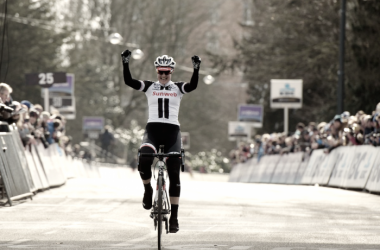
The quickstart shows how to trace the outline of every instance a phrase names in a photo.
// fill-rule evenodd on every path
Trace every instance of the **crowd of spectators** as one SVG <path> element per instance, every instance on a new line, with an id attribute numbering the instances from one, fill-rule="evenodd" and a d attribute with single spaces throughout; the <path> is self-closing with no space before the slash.
<path id="1" fill-rule="evenodd" d="M 8 132 L 10 123 L 16 125 L 23 144 L 27 149 L 31 145 L 36 145 L 41 143 L 47 149 L 51 143 L 58 143 L 59 146 L 64 149 L 66 153 L 71 155 L 75 154 L 75 150 L 71 147 L 71 137 L 65 135 L 65 126 L 66 122 L 65 117 L 60 114 L 58 110 L 54 110 L 50 112 L 44 110 L 40 104 L 33 104 L 27 100 L 24 100 L 20 102 L 13 100 L 11 96 L 13 89 L 7 83 L 0 83 L 0 119 L 1 123 L 0 128 L 0 132 Z"/>
<path id="2" fill-rule="evenodd" d="M 251 157 L 257 156 L 258 160 L 264 155 L 277 154 L 281 154 L 297 152 L 311 152 L 315 149 L 324 149 L 325 153 L 329 153 L 334 149 L 341 146 L 360 145 L 367 145 L 380 146 L 380 102 L 371 114 L 367 114 L 363 111 L 359 111 L 355 114 L 350 114 L 347 110 L 341 114 L 335 115 L 331 121 L 318 123 L 310 122 L 306 125 L 302 123 L 297 124 L 295 132 L 287 134 L 283 133 L 277 133 L 256 135 L 252 144 L 241 144 L 239 148 L 231 151 L 230 156 L 234 163 L 244 162 Z"/>

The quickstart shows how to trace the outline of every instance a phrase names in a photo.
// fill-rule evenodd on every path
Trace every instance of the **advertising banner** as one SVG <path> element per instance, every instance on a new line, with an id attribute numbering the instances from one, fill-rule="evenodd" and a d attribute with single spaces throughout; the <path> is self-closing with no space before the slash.
<path id="1" fill-rule="evenodd" d="M 274 174 L 274 172 L 281 157 L 280 155 L 271 155 L 267 156 L 264 156 L 262 160 L 266 157 L 267 159 L 265 160 L 267 160 L 265 165 L 263 165 L 263 169 L 262 174 L 260 180 L 260 182 L 266 183 L 270 183 L 272 178 Z"/>
<path id="2" fill-rule="evenodd" d="M 241 163 L 234 165 L 229 176 L 229 182 L 237 182 L 239 180 L 240 176 L 241 169 L 242 165 Z"/>
<path id="3" fill-rule="evenodd" d="M 304 173 L 308 165 L 310 159 L 310 155 L 308 153 L 304 153 L 302 157 L 302 162 L 301 162 L 297 171 L 296 176 L 294 182 L 294 184 L 300 184 L 302 180 Z"/>
<path id="4" fill-rule="evenodd" d="M 263 123 L 263 106 L 261 105 L 252 105 L 242 104 L 238 106 L 238 120 L 241 121 L 250 122 L 250 126 L 257 128 L 261 128 Z"/>
<path id="5" fill-rule="evenodd" d="M 303 99 L 302 91 L 303 83 L 302 79 L 297 79 L 293 80 L 289 79 L 288 80 L 284 79 L 271 79 L 270 106 L 272 108 L 302 108 L 302 97 Z"/>
<path id="6" fill-rule="evenodd" d="M 257 162 L 257 158 L 254 158 L 254 159 L 256 163 L 255 170 L 250 173 L 249 182 L 259 183 L 261 178 L 261 176 L 263 173 L 263 172 L 267 166 L 267 165 L 269 162 L 269 156 L 263 156 L 262 158 L 261 156 L 260 162 Z"/>
<path id="7" fill-rule="evenodd" d="M 295 153 L 293 153 L 290 158 L 291 158 L 288 163 L 289 163 L 289 167 L 284 173 L 285 176 L 287 176 L 284 183 L 289 184 L 294 184 L 300 165 L 302 161 L 303 155 L 305 153 L 299 152 Z"/>
<path id="8" fill-rule="evenodd" d="M 380 192 L 380 151 L 379 149 L 375 149 L 377 150 L 376 156 L 371 172 L 367 183 L 365 188 L 370 191 L 373 192 Z"/>
<path id="9" fill-rule="evenodd" d="M 275 169 L 274 170 L 273 175 L 271 181 L 271 183 L 280 183 L 281 177 L 283 173 L 283 170 L 289 158 L 288 156 L 290 156 L 287 154 L 285 155 L 279 156 L 280 158 L 277 164 Z"/>
<path id="10" fill-rule="evenodd" d="M 330 178 L 330 180 L 328 184 L 329 186 L 344 187 L 346 184 L 347 178 L 346 180 L 347 175 L 352 163 L 354 160 L 356 147 L 340 147 L 334 150 L 338 151 L 338 153 L 336 162 L 337 162 L 335 167 Z"/>
<path id="11" fill-rule="evenodd" d="M 230 121 L 228 124 L 228 130 L 229 140 L 234 141 L 232 140 L 241 139 L 247 139 L 251 137 L 251 127 L 249 124 L 249 123 L 244 122 Z"/>
<path id="12" fill-rule="evenodd" d="M 323 149 L 318 149 L 320 150 L 315 150 L 313 151 L 307 166 L 304 172 L 301 182 L 301 184 L 312 184 L 312 180 L 314 176 L 316 171 L 319 167 L 319 166 L 322 162 L 325 156 Z"/>
<path id="13" fill-rule="evenodd" d="M 293 154 L 284 154 L 281 160 L 282 162 L 284 159 L 284 163 L 281 175 L 280 176 L 278 183 L 285 184 L 287 179 L 288 179 L 290 173 L 291 165 L 292 167 Z M 276 170 L 277 172 L 277 169 Z"/>
<path id="14" fill-rule="evenodd" d="M 326 185 L 329 181 L 331 175 L 336 163 L 339 154 L 337 150 L 334 150 L 327 155 L 325 157 L 322 161 L 319 167 L 316 171 L 314 176 L 312 180 L 312 183 L 316 183 L 322 185 Z"/>
<path id="15" fill-rule="evenodd" d="M 368 145 L 364 145 L 356 147 L 354 159 L 352 163 L 348 172 L 346 186 L 344 187 L 351 188 L 357 188 L 364 189 L 368 179 L 369 175 L 374 164 L 376 158 L 376 154 L 379 150 L 372 146 Z"/>
<path id="16" fill-rule="evenodd" d="M 104 118 L 102 117 L 83 117 L 82 129 L 84 134 L 87 134 L 89 138 L 96 139 L 100 136 L 99 135 L 104 128 Z"/>
<path id="17" fill-rule="evenodd" d="M 243 174 L 240 179 L 240 182 L 244 182 L 245 183 L 249 182 L 251 174 L 254 172 L 257 172 L 257 166 L 258 168 L 257 159 L 252 158 L 250 159 L 243 164 L 247 167 L 244 167 L 243 170 Z"/>

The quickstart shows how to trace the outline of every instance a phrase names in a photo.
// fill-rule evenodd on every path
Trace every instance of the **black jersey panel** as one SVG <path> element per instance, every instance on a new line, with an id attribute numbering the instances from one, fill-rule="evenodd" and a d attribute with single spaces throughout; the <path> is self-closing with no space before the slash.
<path id="1" fill-rule="evenodd" d="M 146 92 L 149 88 L 154 82 L 146 80 L 147 81 L 144 81 L 145 86 L 143 90 L 141 91 Z"/>
<path id="2" fill-rule="evenodd" d="M 183 85 L 187 83 L 183 82 L 175 82 L 174 84 L 177 86 L 182 94 L 186 94 L 185 93 L 183 90 Z"/>

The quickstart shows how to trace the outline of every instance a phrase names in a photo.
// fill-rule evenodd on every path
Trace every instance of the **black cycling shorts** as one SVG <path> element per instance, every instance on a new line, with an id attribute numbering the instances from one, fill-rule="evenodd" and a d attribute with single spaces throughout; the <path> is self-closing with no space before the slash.
<path id="1" fill-rule="evenodd" d="M 146 128 L 144 135 L 142 144 L 141 144 L 140 148 L 146 146 L 150 147 L 157 153 L 160 145 L 164 145 L 164 153 L 174 153 L 172 152 L 180 153 L 182 145 L 180 127 L 177 125 L 166 123 L 147 123 Z"/>

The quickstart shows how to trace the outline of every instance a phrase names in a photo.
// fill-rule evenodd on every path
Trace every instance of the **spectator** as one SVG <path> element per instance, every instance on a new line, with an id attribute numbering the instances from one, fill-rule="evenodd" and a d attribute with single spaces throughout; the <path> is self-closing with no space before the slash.
<path id="1" fill-rule="evenodd" d="M 295 132 L 287 135 L 273 133 L 271 134 L 255 135 L 255 149 L 254 153 L 260 160 L 263 155 L 274 154 L 283 154 L 303 151 L 304 152 L 310 152 L 315 149 L 319 149 L 324 148 L 327 154 L 336 148 L 341 146 L 360 145 L 367 145 L 380 146 L 380 101 L 376 106 L 375 110 L 368 114 L 361 110 L 352 116 L 348 111 L 336 115 L 329 123 L 321 122 L 317 126 L 315 122 L 309 122 L 307 127 L 302 123 L 297 124 Z M 231 155 L 241 154 L 245 151 L 244 147 L 237 150 L 235 154 L 231 153 Z M 238 159 L 235 163 L 240 162 Z"/>
<path id="2" fill-rule="evenodd" d="M 310 132 L 311 133 L 313 133 L 306 130 L 304 130 L 303 132 L 302 130 L 301 136 L 299 140 L 299 143 L 301 151 L 305 152 L 310 150 L 311 142 Z"/>
<path id="3" fill-rule="evenodd" d="M 41 114 L 43 111 L 43 109 L 41 105 L 40 104 L 36 104 L 32 106 L 34 107 L 33 108 L 38 111 L 40 115 L 41 115 Z"/>
<path id="4" fill-rule="evenodd" d="M 13 90 L 8 84 L 4 83 L 0 83 L 0 97 L 3 103 L 7 105 L 10 105 L 12 101 L 10 95 L 11 94 Z"/>
<path id="5" fill-rule="evenodd" d="M 21 104 L 26 105 L 28 110 L 29 111 L 32 107 L 33 109 L 33 105 L 27 100 L 23 100 L 22 102 L 21 100 Z"/>
<path id="6" fill-rule="evenodd" d="M 297 124 L 296 128 L 295 135 L 300 136 L 302 132 L 305 128 L 305 125 L 304 124 L 300 122 L 300 123 Z"/>
<path id="7" fill-rule="evenodd" d="M 102 151 L 101 152 L 102 157 L 105 158 L 105 162 L 107 159 L 110 145 L 113 143 L 114 139 L 114 138 L 113 134 L 109 132 L 109 128 L 107 125 L 105 128 L 105 132 L 102 134 L 101 134 L 100 138 Z"/>

